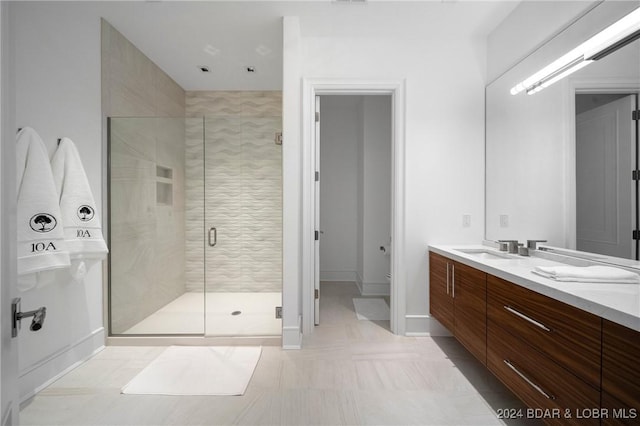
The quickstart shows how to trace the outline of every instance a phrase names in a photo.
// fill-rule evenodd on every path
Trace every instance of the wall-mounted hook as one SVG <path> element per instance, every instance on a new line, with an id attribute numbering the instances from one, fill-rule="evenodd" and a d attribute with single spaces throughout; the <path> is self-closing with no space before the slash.
<path id="1" fill-rule="evenodd" d="M 21 132 L 23 128 L 21 127 L 19 127 L 17 131 L 17 133 L 20 133 Z"/>
<path id="2" fill-rule="evenodd" d="M 62 138 L 58 138 L 57 141 L 57 145 L 59 146 L 62 140 Z"/>

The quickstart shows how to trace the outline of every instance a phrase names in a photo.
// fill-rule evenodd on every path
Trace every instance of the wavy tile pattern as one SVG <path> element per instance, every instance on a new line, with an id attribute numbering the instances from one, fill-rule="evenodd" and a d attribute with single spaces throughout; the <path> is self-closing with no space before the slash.
<path id="1" fill-rule="evenodd" d="M 282 166 L 281 147 L 274 144 L 275 133 L 281 131 L 282 111 L 282 92 L 223 91 L 217 92 L 186 92 L 186 113 L 188 117 L 186 131 L 186 284 L 188 291 L 201 291 L 204 272 L 207 292 L 280 292 L 282 287 Z M 207 232 L 210 227 L 217 228 L 217 243 L 214 248 L 207 245 Z M 204 119 L 204 146 L 202 127 Z"/>

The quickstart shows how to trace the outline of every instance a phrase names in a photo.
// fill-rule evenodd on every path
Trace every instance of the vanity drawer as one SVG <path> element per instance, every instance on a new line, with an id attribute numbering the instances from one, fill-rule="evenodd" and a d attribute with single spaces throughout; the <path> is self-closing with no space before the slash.
<path id="1" fill-rule="evenodd" d="M 489 320 L 497 324 L 510 333 L 536 347 L 562 366 L 568 369 L 596 388 L 600 389 L 601 321 L 599 317 L 501 279 L 494 276 L 488 275 L 487 283 L 488 293 L 487 315 Z"/>
<path id="2" fill-rule="evenodd" d="M 487 366 L 496 376 L 530 408 L 539 409 L 559 410 L 560 418 L 555 419 L 549 418 L 543 419 L 549 424 L 599 424 L 599 419 L 576 419 L 575 413 L 584 409 L 591 409 L 598 408 L 600 403 L 600 392 L 573 374 L 556 363 L 533 347 L 500 328 L 499 324 L 489 321 L 488 326 L 487 357 Z M 566 408 L 572 413 L 571 419 L 564 418 Z"/>
<path id="3" fill-rule="evenodd" d="M 611 395 L 627 406 L 637 410 L 640 417 L 640 333 L 628 328 L 611 322 L 603 319 L 602 348 L 602 391 Z"/>

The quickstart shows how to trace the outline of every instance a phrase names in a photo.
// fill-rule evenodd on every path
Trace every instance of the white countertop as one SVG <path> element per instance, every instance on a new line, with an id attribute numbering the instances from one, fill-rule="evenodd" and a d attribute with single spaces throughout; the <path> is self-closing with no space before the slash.
<path id="1" fill-rule="evenodd" d="M 529 257 L 514 255 L 508 255 L 511 259 L 483 259 L 473 254 L 463 252 L 455 249 L 475 249 L 491 251 L 503 255 L 507 253 L 482 245 L 430 245 L 429 250 L 536 292 L 545 295 L 634 330 L 640 331 L 640 284 L 589 283 L 571 282 L 560 282 L 537 275 L 531 272 L 535 266 L 556 266 L 569 264 L 578 265 L 587 263 L 596 264 L 595 262 L 589 262 L 532 251 Z"/>

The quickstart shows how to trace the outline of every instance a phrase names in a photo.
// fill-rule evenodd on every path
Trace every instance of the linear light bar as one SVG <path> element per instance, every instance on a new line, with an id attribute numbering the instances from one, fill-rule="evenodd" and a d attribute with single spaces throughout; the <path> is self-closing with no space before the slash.
<path id="1" fill-rule="evenodd" d="M 601 59 L 628 44 L 640 38 L 640 7 L 627 15 L 564 55 L 512 88 L 509 93 L 515 95 L 524 91 L 528 94 L 534 94 L 591 63 L 596 60 Z"/>
<path id="2" fill-rule="evenodd" d="M 528 95 L 534 94 L 551 85 L 565 77 L 583 68 L 588 65 L 594 61 L 588 60 L 581 60 L 576 61 L 568 66 L 563 68 L 552 74 L 533 84 L 533 86 L 529 87 L 526 92 Z"/>

